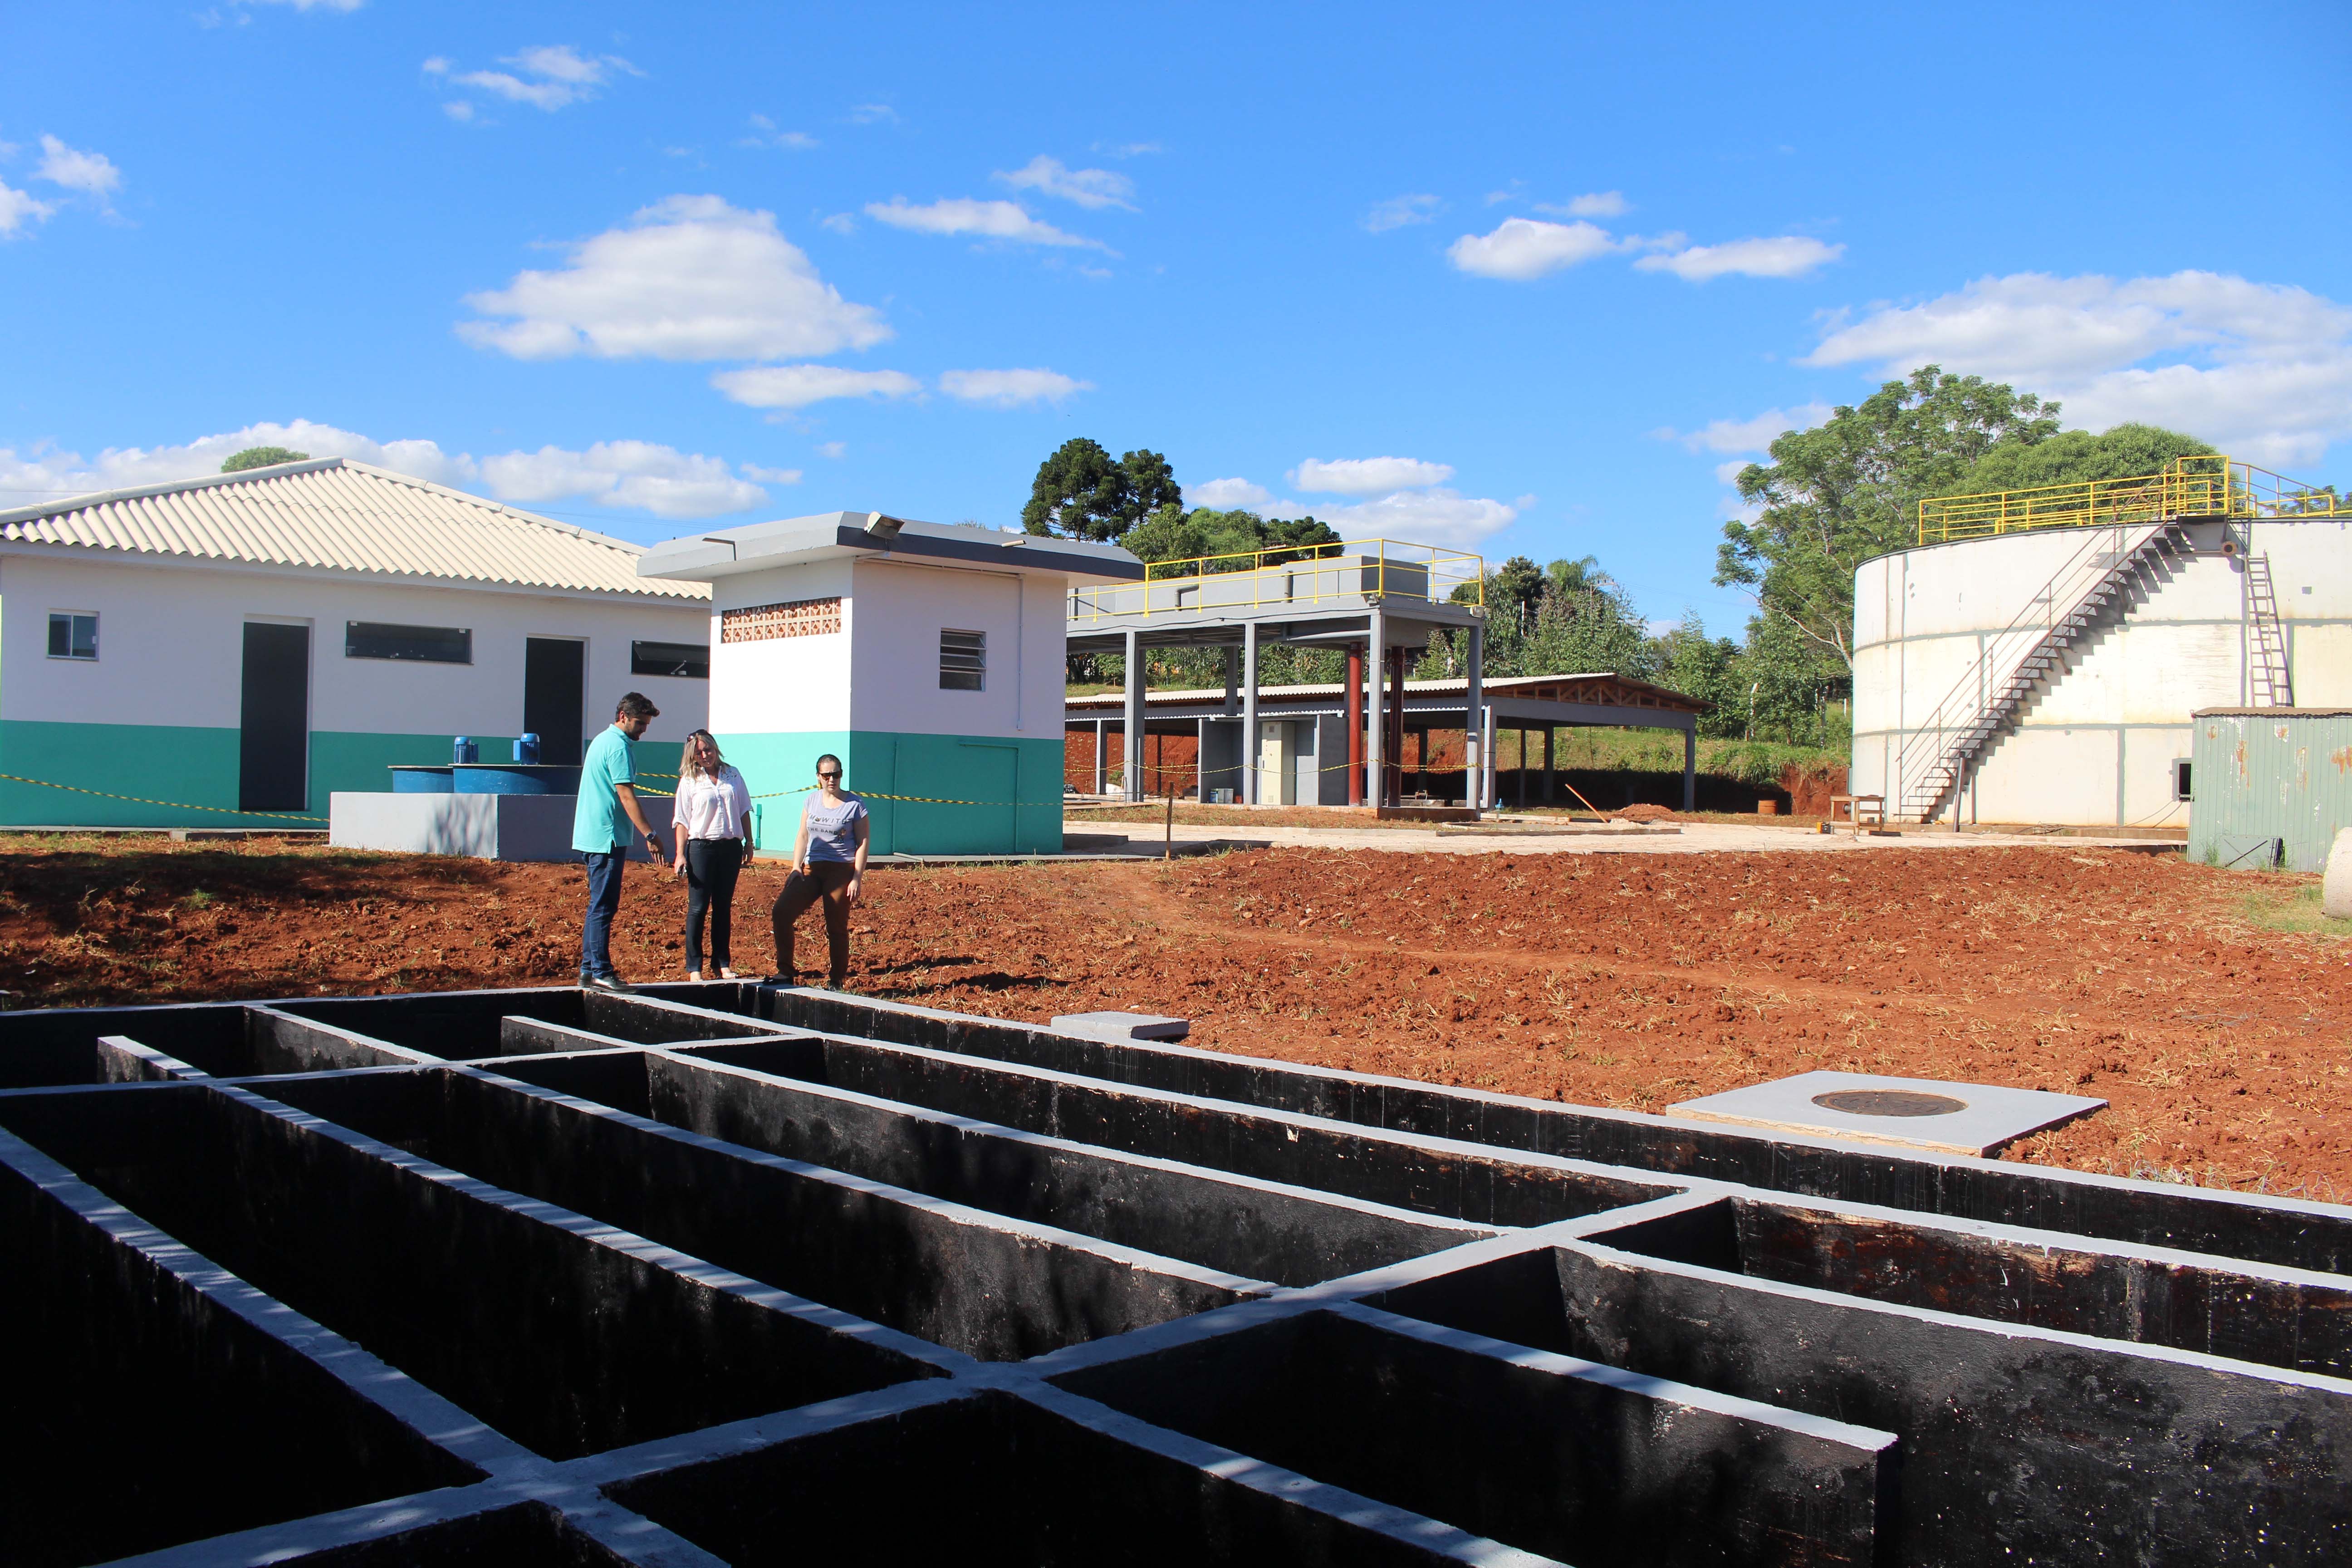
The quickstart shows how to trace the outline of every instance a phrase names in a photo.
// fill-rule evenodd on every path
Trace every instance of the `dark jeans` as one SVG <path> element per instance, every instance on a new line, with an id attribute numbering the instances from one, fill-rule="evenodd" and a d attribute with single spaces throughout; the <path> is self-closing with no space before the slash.
<path id="1" fill-rule="evenodd" d="M 588 905 L 583 921 L 581 975 L 584 978 L 612 975 L 615 973 L 609 953 L 610 927 L 619 906 L 625 854 L 617 844 L 613 853 L 585 853 L 588 881 Z"/>
<path id="2" fill-rule="evenodd" d="M 778 973 L 789 979 L 796 974 L 793 926 L 801 914 L 821 900 L 828 946 L 830 982 L 838 988 L 845 981 L 848 963 L 848 885 L 855 869 L 848 862 L 813 860 L 808 874 L 795 872 L 789 876 L 773 906 L 772 915 Z"/>
<path id="3" fill-rule="evenodd" d="M 730 968 L 731 905 L 742 860 L 743 840 L 735 838 L 719 839 L 690 839 L 684 845 L 688 891 L 685 943 L 686 967 L 691 972 L 703 973 L 702 932 L 706 909 L 709 914 L 711 957 L 716 968 Z"/>

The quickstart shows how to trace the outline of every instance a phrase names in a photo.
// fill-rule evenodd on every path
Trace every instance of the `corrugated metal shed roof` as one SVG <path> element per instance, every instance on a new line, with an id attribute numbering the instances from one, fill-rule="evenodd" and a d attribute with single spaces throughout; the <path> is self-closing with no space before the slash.
<path id="1" fill-rule="evenodd" d="M 437 485 L 343 458 L 328 458 L 75 498 L 60 502 L 0 512 L 0 540 L 121 552 L 693 601 L 709 598 L 708 584 L 639 578 L 635 571 L 641 547 Z"/>

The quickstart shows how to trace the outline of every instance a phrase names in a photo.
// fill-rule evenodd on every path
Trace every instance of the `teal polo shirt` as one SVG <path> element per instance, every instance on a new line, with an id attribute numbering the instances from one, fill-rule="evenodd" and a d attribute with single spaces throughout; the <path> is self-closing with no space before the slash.
<path id="1" fill-rule="evenodd" d="M 616 845 L 625 845 L 635 833 L 620 807 L 614 785 L 634 784 L 634 744 L 616 724 L 604 729 L 590 744 L 583 759 L 576 805 L 572 848 L 584 853 L 614 853 Z"/>

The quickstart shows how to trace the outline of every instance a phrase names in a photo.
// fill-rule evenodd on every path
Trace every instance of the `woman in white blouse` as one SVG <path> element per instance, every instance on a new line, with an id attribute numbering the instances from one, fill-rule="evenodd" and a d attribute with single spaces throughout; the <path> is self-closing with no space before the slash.
<path id="1" fill-rule="evenodd" d="M 698 982 L 703 976 L 702 928 L 706 909 L 709 917 L 710 953 L 719 979 L 737 978 L 730 961 L 731 907 L 740 868 L 751 859 L 749 828 L 750 796 L 740 772 L 725 762 L 710 732 L 697 729 L 685 742 L 674 810 L 676 853 L 674 872 L 685 876 L 688 885 L 686 943 L 687 979 Z"/>

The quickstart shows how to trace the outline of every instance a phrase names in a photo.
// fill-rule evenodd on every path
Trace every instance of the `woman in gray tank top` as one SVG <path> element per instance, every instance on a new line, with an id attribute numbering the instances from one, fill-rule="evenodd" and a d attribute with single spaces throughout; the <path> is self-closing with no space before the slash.
<path id="1" fill-rule="evenodd" d="M 814 904 L 822 904 L 828 947 L 828 984 L 837 990 L 845 983 L 848 957 L 848 913 L 859 897 L 867 859 L 870 821 L 864 801 L 842 788 L 843 766 L 838 757 L 827 752 L 816 761 L 818 789 L 808 797 L 795 840 L 792 870 L 772 910 L 778 969 L 771 983 L 797 984 L 793 931 L 798 918 Z"/>

